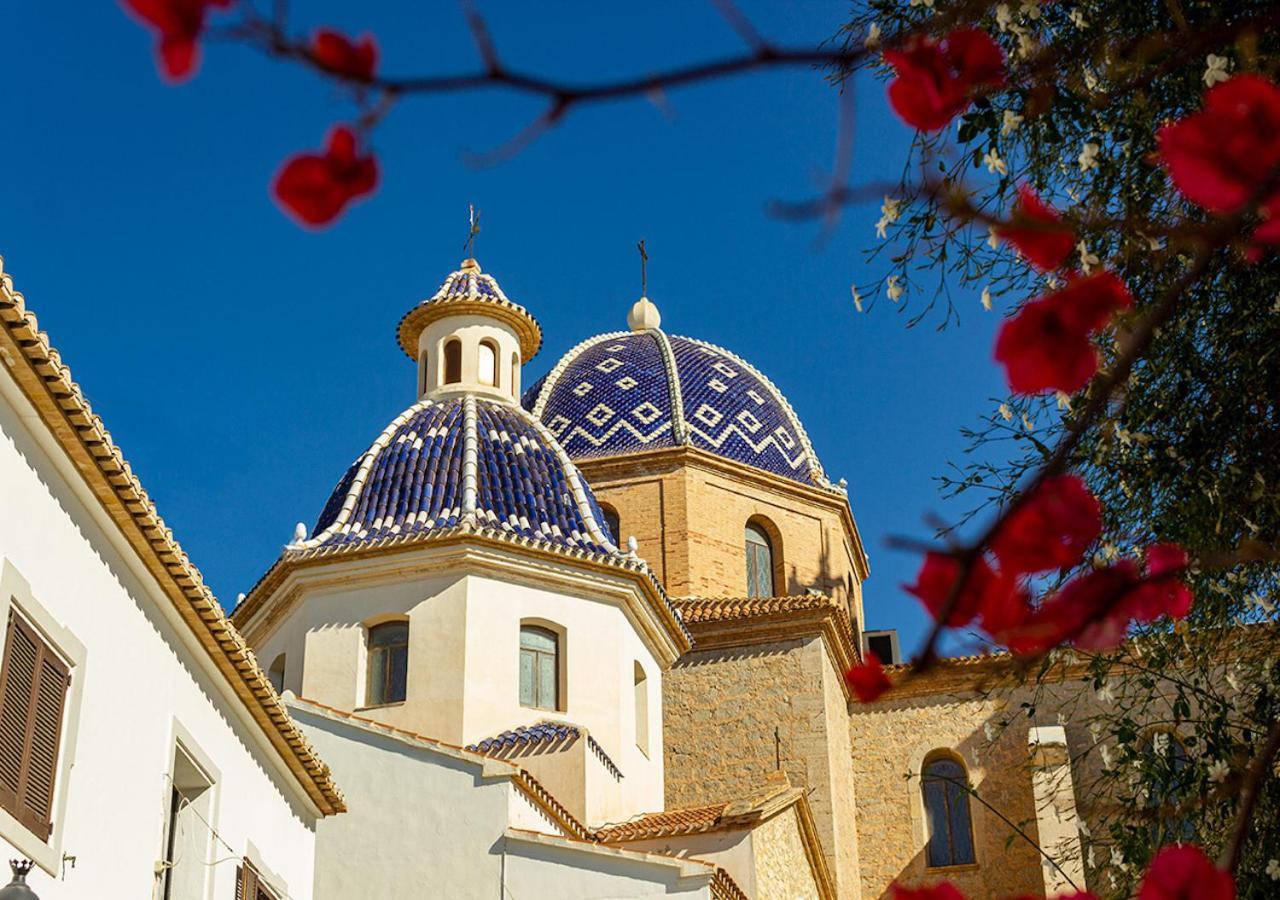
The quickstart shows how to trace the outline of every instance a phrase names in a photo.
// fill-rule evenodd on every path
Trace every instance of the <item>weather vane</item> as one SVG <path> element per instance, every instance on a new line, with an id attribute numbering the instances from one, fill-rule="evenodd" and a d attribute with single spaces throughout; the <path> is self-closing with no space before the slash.
<path id="1" fill-rule="evenodd" d="M 641 260 L 641 282 L 642 288 L 641 293 L 642 297 L 647 295 L 647 277 L 646 266 L 648 259 L 645 242 L 642 238 L 637 245 Z"/>
<path id="2" fill-rule="evenodd" d="M 466 257 L 469 259 L 474 258 L 474 239 L 480 232 L 480 214 L 473 204 L 469 204 L 469 231 L 465 246 Z"/>

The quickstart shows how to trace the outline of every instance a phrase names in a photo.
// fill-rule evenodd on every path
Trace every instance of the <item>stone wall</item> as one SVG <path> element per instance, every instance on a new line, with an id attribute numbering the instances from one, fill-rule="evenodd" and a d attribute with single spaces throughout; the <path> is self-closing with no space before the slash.
<path id="1" fill-rule="evenodd" d="M 685 807 L 747 796 L 757 791 L 770 773 L 782 768 L 793 784 L 806 788 L 825 857 L 841 897 L 858 898 L 857 834 L 852 812 L 854 806 L 848 756 L 843 755 L 848 726 L 844 701 L 821 639 L 816 637 L 730 650 L 696 651 L 681 659 L 664 680 L 666 747 L 666 801 L 669 808 Z M 829 733 L 834 722 L 837 734 Z"/>
<path id="2" fill-rule="evenodd" d="M 817 884 L 801 836 L 798 814 L 794 806 L 761 824 L 751 834 L 755 867 L 755 900 L 801 900 L 819 896 Z"/>

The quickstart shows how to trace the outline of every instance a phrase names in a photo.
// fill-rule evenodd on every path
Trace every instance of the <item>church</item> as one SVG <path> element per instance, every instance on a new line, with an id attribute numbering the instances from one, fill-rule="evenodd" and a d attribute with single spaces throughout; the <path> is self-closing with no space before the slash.
<path id="1" fill-rule="evenodd" d="M 618 314 L 619 330 L 583 339 L 530 385 L 522 375 L 543 341 L 529 299 L 508 297 L 494 275 L 470 257 L 402 317 L 394 335 L 415 401 L 370 441 L 256 584 L 227 615 L 167 527 L 7 272 L 0 290 L 0 618 L 6 626 L 0 700 L 0 839 L 33 896 L 184 900 L 316 898 L 873 898 L 947 878 L 972 896 L 1054 895 L 1093 883 L 1106 867 L 1087 846 L 1089 734 L 1062 713 L 1076 709 L 1080 670 L 1064 662 L 1033 715 L 1019 717 L 1019 686 L 993 690 L 1002 656 L 952 659 L 867 706 L 854 699 L 842 675 L 868 647 L 900 664 L 896 633 L 869 630 L 862 597 L 869 567 L 845 482 L 830 481 L 794 407 L 766 374 L 715 342 L 667 333 L 657 306 L 644 296 Z"/>

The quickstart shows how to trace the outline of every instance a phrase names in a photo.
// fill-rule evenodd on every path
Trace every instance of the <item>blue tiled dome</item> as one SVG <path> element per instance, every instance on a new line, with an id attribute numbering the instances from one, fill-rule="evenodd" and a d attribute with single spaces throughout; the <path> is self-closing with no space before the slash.
<path id="1" fill-rule="evenodd" d="M 438 400 L 421 400 L 396 418 L 365 453 L 353 463 L 333 491 L 309 537 L 292 549 L 313 549 L 362 544 L 445 531 L 466 524 L 570 548 L 620 556 L 604 524 L 605 519 L 586 481 L 546 429 L 520 407 L 467 395 Z"/>
<path id="2" fill-rule="evenodd" d="M 667 334 L 656 328 L 606 334 L 591 338 L 569 351 L 545 377 L 524 392 L 522 404 L 541 420 L 573 459 L 585 459 L 687 444 L 748 465 L 810 485 L 831 488 L 804 429 L 786 399 L 759 371 L 730 351 L 702 341 Z"/>

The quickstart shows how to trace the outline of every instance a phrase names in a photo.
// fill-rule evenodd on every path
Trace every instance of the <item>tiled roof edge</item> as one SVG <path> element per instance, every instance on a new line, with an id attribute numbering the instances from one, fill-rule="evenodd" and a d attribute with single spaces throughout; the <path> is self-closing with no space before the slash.
<path id="1" fill-rule="evenodd" d="M 78 450 L 88 456 L 112 493 L 95 492 L 119 527 L 121 520 L 131 521 L 142 541 L 127 540 L 141 556 L 140 543 L 144 543 L 155 565 L 148 567 L 163 587 L 166 580 L 172 589 L 164 591 L 179 608 L 180 616 L 227 680 L 303 788 L 325 816 L 345 811 L 345 803 L 326 766 L 293 722 L 254 655 L 168 527 L 127 462 L 44 332 L 39 331 L 36 316 L 26 307 L 24 295 L 13 290 L 12 277 L 5 272 L 0 257 L 0 323 L 43 391 L 43 397 L 27 394 L 57 442 L 72 456 Z M 12 367 L 17 363 L 6 350 L 4 362 Z M 53 421 L 67 422 L 69 429 L 53 428 Z"/>

